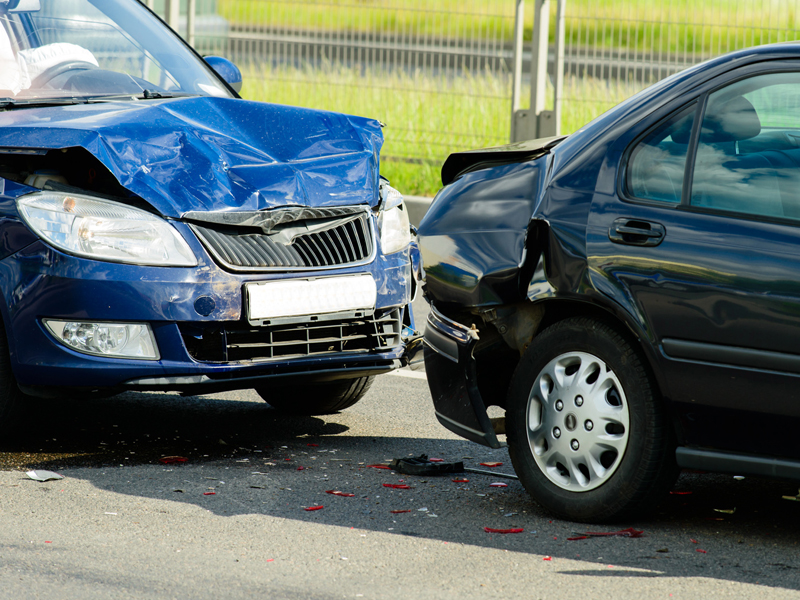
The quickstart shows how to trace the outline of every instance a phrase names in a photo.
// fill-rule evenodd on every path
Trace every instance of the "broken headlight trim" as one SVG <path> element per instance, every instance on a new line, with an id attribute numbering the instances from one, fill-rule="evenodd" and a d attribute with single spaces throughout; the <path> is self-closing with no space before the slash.
<path id="1" fill-rule="evenodd" d="M 149 324 L 145 323 L 123 323 L 68 321 L 45 319 L 44 324 L 52 335 L 62 344 L 79 352 L 96 356 L 137 359 L 142 360 L 159 360 L 160 356 L 156 342 Z"/>
<path id="2" fill-rule="evenodd" d="M 381 197 L 381 209 L 378 219 L 378 226 L 380 233 L 381 247 L 384 254 L 391 254 L 405 249 L 411 241 L 411 230 L 410 223 L 402 195 L 398 191 L 382 181 L 380 189 Z"/>
<path id="3" fill-rule="evenodd" d="M 98 260 L 143 265 L 188 267 L 197 266 L 197 261 L 190 247 L 176 229 L 165 220 L 153 214 L 117 202 L 75 194 L 67 194 L 55 192 L 41 192 L 23 196 L 17 199 L 19 211 L 26 224 L 38 235 L 56 248 L 72 254 Z"/>

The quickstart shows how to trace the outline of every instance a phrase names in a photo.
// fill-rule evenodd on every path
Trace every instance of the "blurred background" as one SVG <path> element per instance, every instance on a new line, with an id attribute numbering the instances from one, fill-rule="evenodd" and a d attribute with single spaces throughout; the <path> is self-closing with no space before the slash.
<path id="1" fill-rule="evenodd" d="M 624 99 L 660 79 L 692 65 L 736 49 L 798 38 L 798 1 L 792 0 L 555 0 L 243 0 L 155 0 L 142 0 L 172 25 L 202 55 L 223 55 L 238 64 L 244 76 L 243 98 L 330 110 L 377 118 L 386 124 L 381 172 L 406 194 L 433 196 L 440 186 L 439 167 L 450 152 L 508 143 L 513 136 L 513 112 L 529 108 L 531 83 L 539 68 L 547 111 L 556 103 L 554 84 L 558 89 L 558 108 L 551 128 L 567 135 Z M 533 39 L 536 30 L 544 32 L 538 55 Z M 515 63 L 520 74 L 515 83 Z"/>

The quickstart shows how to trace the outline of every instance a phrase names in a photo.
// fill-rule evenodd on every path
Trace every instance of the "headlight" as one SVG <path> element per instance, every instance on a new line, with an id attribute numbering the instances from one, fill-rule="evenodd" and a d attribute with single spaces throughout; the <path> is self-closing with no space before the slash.
<path id="1" fill-rule="evenodd" d="M 162 266 L 197 266 L 197 261 L 189 246 L 177 231 L 165 220 L 147 212 L 115 202 L 81 195 L 50 192 L 42 192 L 24 196 L 16 200 L 21 214 L 27 225 L 38 235 L 57 248 L 76 255 L 105 261 Z"/>
<path id="2" fill-rule="evenodd" d="M 382 208 L 378 220 L 378 225 L 380 232 L 382 250 L 384 254 L 390 254 L 405 249 L 411 241 L 410 223 L 401 193 L 383 182 L 381 186 Z"/>

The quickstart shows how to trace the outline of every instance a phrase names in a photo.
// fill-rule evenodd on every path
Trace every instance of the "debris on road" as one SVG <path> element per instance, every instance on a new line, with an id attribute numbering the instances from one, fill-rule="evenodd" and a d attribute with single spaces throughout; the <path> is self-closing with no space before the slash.
<path id="1" fill-rule="evenodd" d="M 162 464 L 177 464 L 189 462 L 187 458 L 182 456 L 166 456 L 160 458 L 159 461 Z"/>
<path id="2" fill-rule="evenodd" d="M 543 561 L 552 561 L 552 557 L 550 556 L 544 556 L 543 559 Z"/>
<path id="3" fill-rule="evenodd" d="M 484 462 L 480 463 L 480 466 L 489 467 L 496 467 L 501 466 L 504 464 L 501 462 Z"/>
<path id="4" fill-rule="evenodd" d="M 523 528 L 519 528 L 497 529 L 488 527 L 484 527 L 484 531 L 488 533 L 508 534 L 513 533 L 521 533 L 525 530 Z"/>
<path id="5" fill-rule="evenodd" d="M 465 479 L 463 478 L 461 479 L 452 479 L 452 482 L 457 483 L 469 483 L 469 479 Z"/>
<path id="6" fill-rule="evenodd" d="M 508 487 L 508 484 L 499 482 L 494 482 L 489 484 L 489 487 L 498 488 L 504 488 Z"/>
<path id="7" fill-rule="evenodd" d="M 698 548 L 697 547 L 696 552 L 700 553 L 707 554 L 707 551 L 703 549 Z"/>
<path id="8" fill-rule="evenodd" d="M 782 496 L 782 499 L 793 501 L 800 501 L 800 490 L 798 490 L 798 494 L 796 496 L 792 496 L 786 495 Z"/>
<path id="9" fill-rule="evenodd" d="M 693 493 L 692 491 L 673 491 L 675 490 L 668 492 L 672 495 L 689 495 Z"/>
<path id="10" fill-rule="evenodd" d="M 393 484 L 385 483 L 384 482 L 383 487 L 395 489 L 412 489 L 411 487 L 406 484 Z"/>
<path id="11" fill-rule="evenodd" d="M 354 497 L 355 495 L 356 494 L 350 493 L 348 493 L 336 490 L 327 490 L 325 493 L 337 496 L 348 497 Z"/>
<path id="12" fill-rule="evenodd" d="M 608 532 L 581 532 L 574 537 L 566 538 L 571 541 L 576 540 L 587 539 L 591 537 L 620 537 L 637 538 L 644 537 L 644 532 L 641 530 L 636 530 L 632 528 L 623 529 L 623 530 Z"/>
<path id="13" fill-rule="evenodd" d="M 207 496 L 214 495 L 215 495 L 215 492 L 204 492 L 203 495 Z"/>
<path id="14" fill-rule="evenodd" d="M 52 480 L 59 480 L 64 479 L 64 476 L 54 472 L 46 470 L 32 470 L 25 473 L 29 478 L 37 481 L 44 482 Z"/>
<path id="15" fill-rule="evenodd" d="M 323 509 L 325 507 L 322 505 L 319 505 L 315 506 L 307 507 L 303 510 L 308 511 L 315 511 Z"/>
<path id="16" fill-rule="evenodd" d="M 390 470 L 391 468 L 390 466 L 382 464 L 371 464 L 369 465 L 365 465 L 369 468 L 372 468 Z"/>
<path id="17" fill-rule="evenodd" d="M 728 514 L 733 514 L 737 511 L 735 507 L 731 509 L 712 509 L 716 512 Z"/>
<path id="18" fill-rule="evenodd" d="M 390 464 L 390 467 L 400 473 L 408 475 L 441 475 L 451 473 L 459 473 L 464 471 L 464 466 L 462 462 L 446 462 L 441 459 L 432 460 L 428 459 L 427 455 L 423 454 L 417 457 L 403 458 L 394 459 Z"/>
<path id="19" fill-rule="evenodd" d="M 394 514 L 409 513 L 413 511 L 410 509 L 406 509 L 402 510 L 391 510 L 390 513 Z"/>

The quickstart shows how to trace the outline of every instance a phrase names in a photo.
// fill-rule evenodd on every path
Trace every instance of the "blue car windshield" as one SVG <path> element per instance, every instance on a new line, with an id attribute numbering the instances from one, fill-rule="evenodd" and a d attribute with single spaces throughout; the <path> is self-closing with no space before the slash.
<path id="1" fill-rule="evenodd" d="M 137 0 L 0 0 L 0 97 L 26 100 L 89 97 L 139 96 L 194 95 L 232 97 L 231 93 L 208 66 L 192 52 L 176 35 Z"/>

